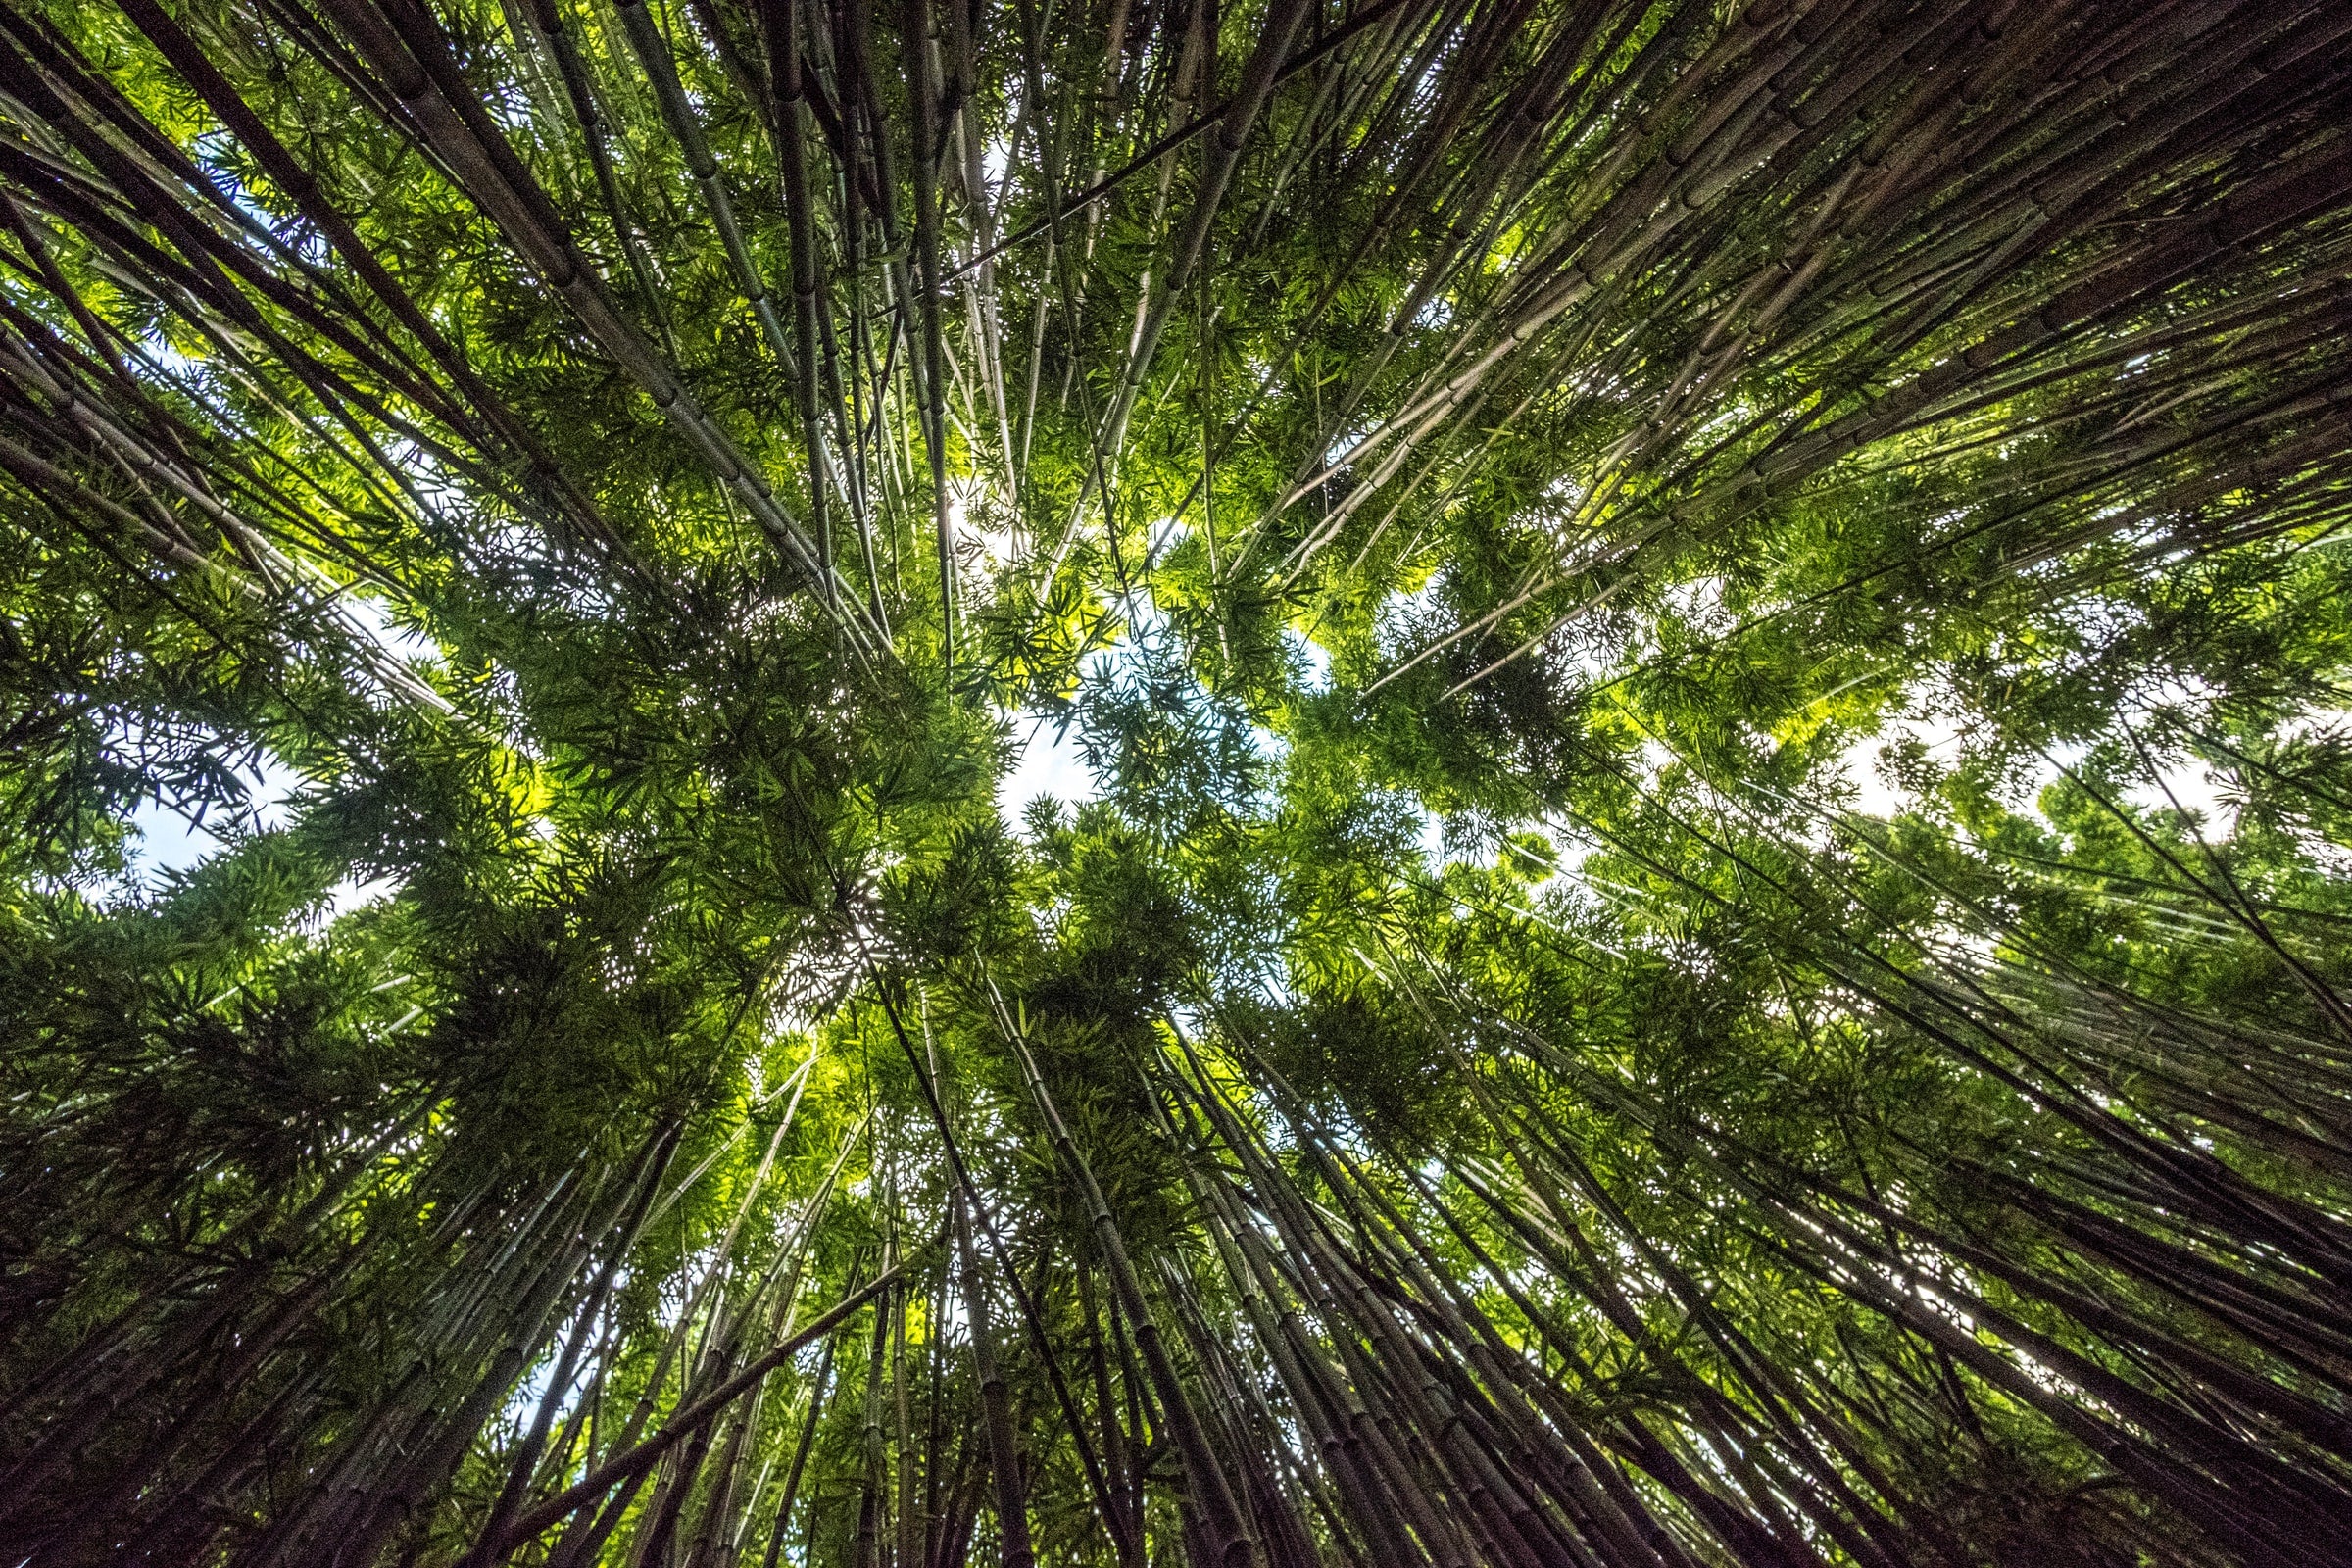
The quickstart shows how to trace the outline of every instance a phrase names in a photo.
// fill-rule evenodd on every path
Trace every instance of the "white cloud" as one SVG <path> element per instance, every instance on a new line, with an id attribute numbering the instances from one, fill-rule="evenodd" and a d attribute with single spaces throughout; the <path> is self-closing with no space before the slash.
<path id="1" fill-rule="evenodd" d="M 1068 805 L 1095 799 L 1101 794 L 1101 783 L 1083 760 L 1076 723 L 1058 729 L 1054 715 L 1029 712 L 1015 716 L 1016 762 L 998 781 L 997 800 L 999 813 L 1008 827 L 1019 828 L 1025 808 L 1040 795 L 1050 795 Z"/>
<path id="2" fill-rule="evenodd" d="M 2163 767 L 2155 781 L 2134 784 L 2124 792 L 2128 802 L 2144 809 L 2164 811 L 2177 808 L 2198 814 L 2200 835 L 2212 841 L 2230 837 L 2235 828 L 2236 808 L 2221 801 L 2222 780 L 2193 760 Z"/>

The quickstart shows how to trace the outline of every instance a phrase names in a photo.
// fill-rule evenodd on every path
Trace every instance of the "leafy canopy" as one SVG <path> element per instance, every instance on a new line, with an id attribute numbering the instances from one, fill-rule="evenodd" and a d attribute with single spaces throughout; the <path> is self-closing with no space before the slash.
<path id="1" fill-rule="evenodd" d="M 2342 1563 L 2352 1495 L 2352 1075 L 2347 368 L 2338 345 L 2352 293 L 2352 35 L 2343 6 L 1892 0 L 0 0 L 0 1532 L 22 1563 L 1035 1564 L 1857 1565 Z"/>

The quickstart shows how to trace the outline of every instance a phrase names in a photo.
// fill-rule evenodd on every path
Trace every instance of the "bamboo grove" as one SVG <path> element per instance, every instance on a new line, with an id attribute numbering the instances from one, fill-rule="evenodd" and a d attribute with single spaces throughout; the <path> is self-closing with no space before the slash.
<path id="1" fill-rule="evenodd" d="M 0 0 L 0 1558 L 9 1564 L 876 1568 L 1753 1568 L 2352 1563 L 2352 4 L 2273 0 Z M 1084 761 L 1032 801 L 1021 762 L 1053 749 Z M 142 845 L 176 818 L 205 853 L 160 866 Z"/>

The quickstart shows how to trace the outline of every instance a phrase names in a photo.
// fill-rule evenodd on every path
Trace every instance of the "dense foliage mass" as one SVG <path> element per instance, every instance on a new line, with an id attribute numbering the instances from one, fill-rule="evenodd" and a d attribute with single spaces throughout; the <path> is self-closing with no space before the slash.
<path id="1" fill-rule="evenodd" d="M 2352 1563 L 2352 8 L 2338 0 L 0 0 L 0 1556 L 9 1564 L 462 1565 L 1746 1568 Z"/>

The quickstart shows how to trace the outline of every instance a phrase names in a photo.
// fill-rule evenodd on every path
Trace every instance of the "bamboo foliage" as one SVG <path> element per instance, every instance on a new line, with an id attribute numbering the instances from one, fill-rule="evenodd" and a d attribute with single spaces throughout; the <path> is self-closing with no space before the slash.
<path id="1" fill-rule="evenodd" d="M 959 1568 L 964 1562 L 1571 1568 L 2341 1563 L 2352 1499 L 2352 1004 L 2347 992 L 2346 300 L 2352 293 L 2352 11 L 2340 4 L 1945 0 L 0 0 L 0 1541 L 29 1564 Z"/>

